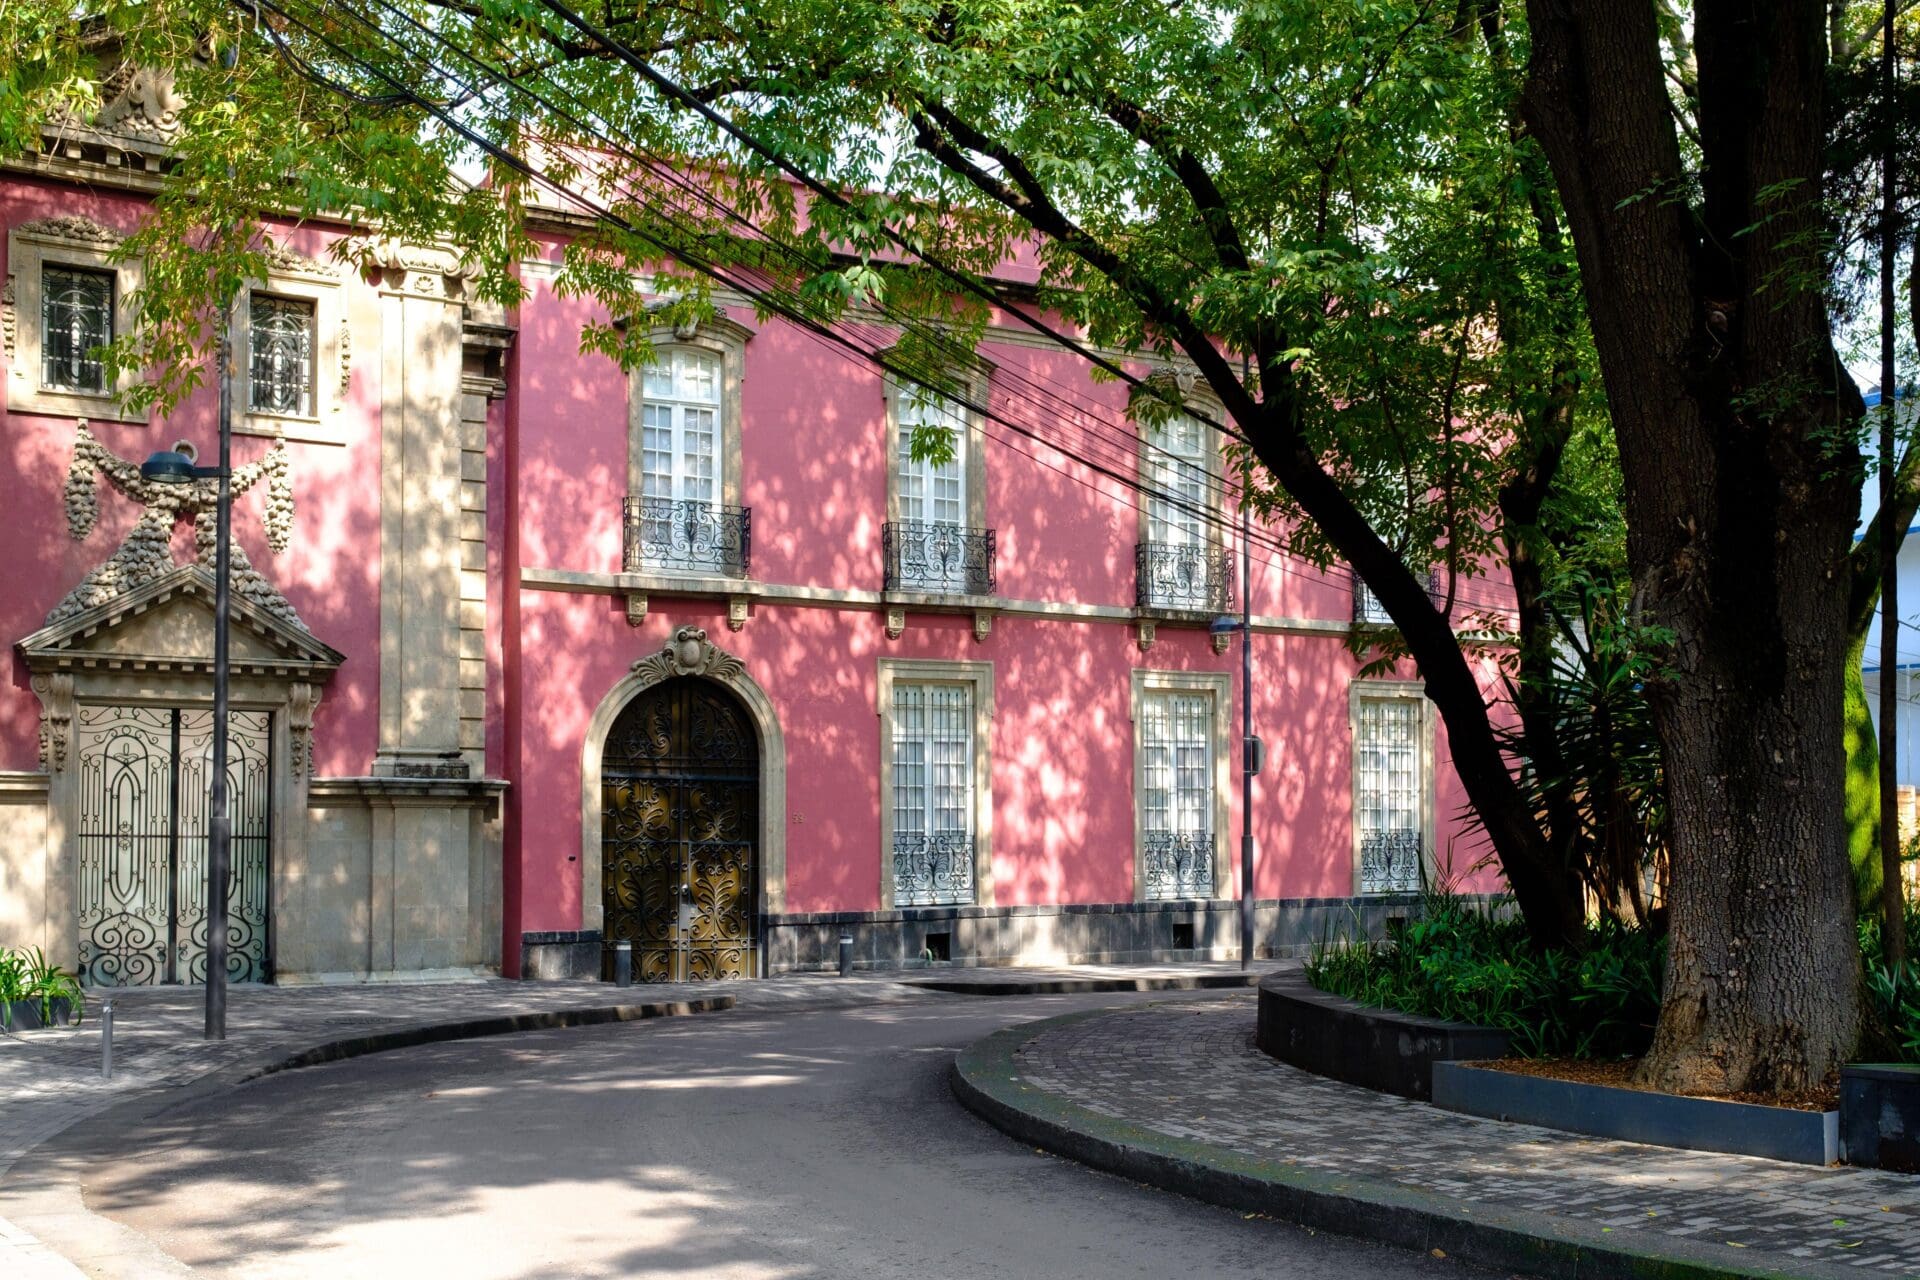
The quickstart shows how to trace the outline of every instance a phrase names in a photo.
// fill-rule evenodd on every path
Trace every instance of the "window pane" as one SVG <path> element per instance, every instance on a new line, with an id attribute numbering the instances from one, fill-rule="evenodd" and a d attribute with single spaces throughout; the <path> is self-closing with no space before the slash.
<path id="1" fill-rule="evenodd" d="M 1356 795 L 1354 822 L 1361 839 L 1361 892 L 1411 892 L 1421 888 L 1424 840 L 1421 807 L 1420 703 L 1409 698 L 1365 698 L 1358 706 L 1355 747 Z"/>
<path id="2" fill-rule="evenodd" d="M 110 273 L 47 265 L 43 273 L 42 338 L 42 385 L 51 389 L 100 392 L 106 391 L 104 363 L 93 352 L 112 341 L 113 277 Z"/>
<path id="3" fill-rule="evenodd" d="M 301 415 L 312 414 L 313 338 L 315 311 L 312 301 L 285 299 L 254 293 L 249 300 L 249 408 L 256 412 Z"/>
<path id="4" fill-rule="evenodd" d="M 1213 702 L 1205 692 L 1153 691 L 1142 696 L 1138 749 L 1141 753 L 1143 853 L 1147 897 L 1163 899 L 1203 898 L 1213 895 L 1214 807 L 1212 740 Z"/>

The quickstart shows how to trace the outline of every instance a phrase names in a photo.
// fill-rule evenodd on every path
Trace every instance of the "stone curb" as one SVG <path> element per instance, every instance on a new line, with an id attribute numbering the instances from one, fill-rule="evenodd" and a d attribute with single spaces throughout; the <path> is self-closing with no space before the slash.
<path id="1" fill-rule="evenodd" d="M 1666 1239 L 1656 1248 L 1636 1248 L 1608 1238 L 1599 1228 L 1530 1211 L 1475 1205 L 1365 1177 L 1339 1175 L 1302 1168 L 1160 1133 L 1098 1113 L 1024 1082 L 1014 1057 L 1023 1045 L 1053 1029 L 1112 1013 L 1104 1009 L 1024 1023 L 988 1036 L 959 1052 L 948 1074 L 952 1091 L 962 1106 L 1017 1140 L 1120 1176 L 1235 1210 L 1262 1213 L 1317 1231 L 1326 1231 L 1427 1253 L 1436 1249 L 1459 1261 L 1564 1280 L 1700 1280 L 1854 1276 L 1854 1271 L 1817 1264 L 1793 1272 L 1754 1264 L 1723 1247 Z"/>
<path id="2" fill-rule="evenodd" d="M 1223 989 L 1244 989 L 1256 987 L 1266 973 L 1230 973 L 1126 978 L 1072 978 L 1023 980 L 901 979 L 901 985 L 929 990 L 973 996 L 1025 996 L 1090 993 L 1184 991 Z"/>

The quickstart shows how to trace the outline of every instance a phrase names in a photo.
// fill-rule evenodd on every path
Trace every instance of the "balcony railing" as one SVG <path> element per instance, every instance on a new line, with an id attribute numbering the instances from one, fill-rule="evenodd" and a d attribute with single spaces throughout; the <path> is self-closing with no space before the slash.
<path id="1" fill-rule="evenodd" d="M 1361 892 L 1366 894 L 1387 893 L 1418 893 L 1423 887 L 1422 840 L 1419 832 L 1411 830 L 1377 830 L 1363 833 L 1361 840 Z"/>
<path id="2" fill-rule="evenodd" d="M 994 530 L 976 530 L 936 523 L 890 522 L 883 525 L 884 581 L 885 589 L 955 594 L 992 595 L 996 588 L 995 564 L 996 535 Z"/>
<path id="3" fill-rule="evenodd" d="M 1214 896 L 1215 843 L 1212 833 L 1149 832 L 1144 835 L 1144 879 L 1147 898 L 1156 900 L 1209 899 Z"/>
<path id="4" fill-rule="evenodd" d="M 1368 586 L 1356 575 L 1353 581 L 1353 621 L 1362 624 L 1381 626 L 1393 626 L 1393 620 Z M 1425 583 L 1428 596 L 1437 603 L 1440 599 L 1439 581 L 1437 572 L 1429 572 L 1426 576 Z"/>
<path id="5" fill-rule="evenodd" d="M 899 907 L 922 906 L 971 905 L 975 900 L 974 862 L 975 858 L 973 836 L 963 831 L 931 832 L 896 832 L 893 841 L 894 905 Z"/>
<path id="6" fill-rule="evenodd" d="M 1141 607 L 1221 613 L 1231 610 L 1235 580 L 1228 551 L 1214 546 L 1144 542 L 1136 545 L 1136 604 Z"/>
<path id="7" fill-rule="evenodd" d="M 750 508 L 729 508 L 705 502 L 638 497 L 624 499 L 624 568 L 628 573 L 661 570 L 743 578 L 750 569 L 751 516 Z"/>

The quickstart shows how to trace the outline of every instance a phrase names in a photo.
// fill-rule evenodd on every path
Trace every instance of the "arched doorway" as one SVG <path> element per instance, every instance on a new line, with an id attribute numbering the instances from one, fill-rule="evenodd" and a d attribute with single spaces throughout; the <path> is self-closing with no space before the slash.
<path id="1" fill-rule="evenodd" d="M 631 942 L 635 975 L 644 981 L 683 981 L 751 977 L 755 973 L 756 845 L 760 827 L 760 744 L 748 708 L 726 686 L 696 676 L 678 675 L 645 687 L 621 709 L 606 737 L 601 756 L 601 859 L 602 933 L 609 967 L 615 943 Z"/>

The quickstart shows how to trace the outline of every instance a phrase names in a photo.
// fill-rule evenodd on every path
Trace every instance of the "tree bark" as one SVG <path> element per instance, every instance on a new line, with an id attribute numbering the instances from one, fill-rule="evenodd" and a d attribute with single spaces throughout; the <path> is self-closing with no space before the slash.
<path id="1" fill-rule="evenodd" d="M 1643 1078 L 1657 1087 L 1702 1092 L 1798 1088 L 1823 1079 L 1844 1060 L 1858 1034 L 1859 982 L 1846 844 L 1842 697 L 1851 538 L 1862 470 L 1852 436 L 1861 398 L 1835 357 L 1824 304 L 1820 195 L 1824 164 L 1825 11 L 1819 0 L 1702 0 L 1696 7 L 1702 200 L 1696 211 L 1678 147 L 1653 6 L 1605 0 L 1528 0 L 1534 42 L 1524 109 L 1550 160 L 1572 230 L 1622 460 L 1634 587 L 1647 620 L 1672 632 L 1667 674 L 1650 690 L 1667 769 L 1674 860 L 1666 996 Z"/>

